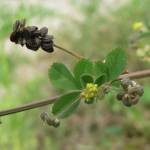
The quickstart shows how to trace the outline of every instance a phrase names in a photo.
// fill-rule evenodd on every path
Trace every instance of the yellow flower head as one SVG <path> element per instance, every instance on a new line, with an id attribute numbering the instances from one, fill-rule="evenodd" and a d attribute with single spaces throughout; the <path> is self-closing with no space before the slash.
<path id="1" fill-rule="evenodd" d="M 144 26 L 145 25 L 141 22 L 135 22 L 133 25 L 133 30 L 138 31 L 140 31 Z"/>
<path id="2" fill-rule="evenodd" d="M 89 100 L 93 98 L 97 95 L 98 89 L 98 85 L 93 83 L 88 83 L 87 82 L 86 87 L 83 91 L 82 90 L 81 97 L 87 100 Z"/>

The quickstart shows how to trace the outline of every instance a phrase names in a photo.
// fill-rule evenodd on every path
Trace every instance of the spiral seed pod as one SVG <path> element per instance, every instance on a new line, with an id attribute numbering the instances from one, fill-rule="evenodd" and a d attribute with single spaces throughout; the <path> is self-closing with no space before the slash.
<path id="1" fill-rule="evenodd" d="M 16 20 L 16 21 L 13 25 L 13 31 L 10 36 L 10 40 L 15 43 L 18 44 L 24 45 L 23 32 L 25 25 L 25 20 L 19 21 L 20 20 Z"/>
<path id="2" fill-rule="evenodd" d="M 16 43 L 17 44 L 20 37 L 20 33 L 12 32 L 10 36 L 10 41 Z"/>
<path id="3" fill-rule="evenodd" d="M 33 33 L 38 30 L 38 27 L 36 26 L 28 26 L 24 29 L 28 30 L 28 32 Z"/>
<path id="4" fill-rule="evenodd" d="M 120 91 L 116 96 L 117 100 L 121 101 L 122 100 L 124 95 L 125 95 L 125 92 L 124 91 Z"/>
<path id="5" fill-rule="evenodd" d="M 140 85 L 136 85 L 136 86 L 128 88 L 128 93 L 132 94 L 133 95 L 137 95 L 142 96 L 144 92 L 143 86 L 142 88 Z"/>
<path id="6" fill-rule="evenodd" d="M 137 94 L 135 97 L 131 99 L 132 103 L 132 105 L 133 105 L 137 104 L 140 98 L 139 94 L 138 96 Z"/>
<path id="7" fill-rule="evenodd" d="M 60 122 L 59 119 L 55 118 L 53 118 L 49 117 L 48 113 L 46 112 L 42 112 L 40 115 L 41 120 L 46 123 L 48 124 L 46 125 L 52 126 L 56 128 L 60 126 Z"/>
<path id="8" fill-rule="evenodd" d="M 48 28 L 46 27 L 44 27 L 39 30 L 41 36 L 43 37 L 47 35 L 48 33 Z"/>
<path id="9" fill-rule="evenodd" d="M 128 90 L 129 85 L 132 85 L 132 81 L 128 78 L 123 78 L 121 81 L 121 86 L 122 86 L 124 90 Z"/>
<path id="10" fill-rule="evenodd" d="M 139 86 L 137 92 L 139 96 L 142 96 L 144 94 L 144 90 L 142 86 Z"/>
<path id="11" fill-rule="evenodd" d="M 16 21 L 13 25 L 13 32 L 15 32 L 19 31 L 20 22 L 21 21 L 17 20 Z"/>
<path id="12" fill-rule="evenodd" d="M 53 121 L 53 126 L 56 128 L 60 126 L 60 122 L 56 117 Z"/>
<path id="13" fill-rule="evenodd" d="M 128 94 L 125 94 L 122 99 L 123 104 L 128 107 L 130 107 L 132 104 L 130 97 Z"/>
<path id="14" fill-rule="evenodd" d="M 29 26 L 25 28 L 23 32 L 23 34 L 26 40 L 28 40 L 32 38 L 34 38 L 40 36 L 35 34 L 35 33 L 38 29 L 38 27 L 34 26 Z"/>
<path id="15" fill-rule="evenodd" d="M 36 39 L 31 39 L 27 41 L 26 42 L 26 47 L 29 49 L 36 51 L 40 48 L 41 40 L 38 38 L 34 38 Z"/>
<path id="16" fill-rule="evenodd" d="M 44 122 L 45 122 L 48 117 L 48 113 L 46 112 L 42 112 L 40 115 L 41 120 Z"/>
<path id="17" fill-rule="evenodd" d="M 37 26 L 25 26 L 25 20 L 16 20 L 16 21 L 13 26 L 13 31 L 10 36 L 10 40 L 13 42 L 22 46 L 26 45 L 27 48 L 34 51 L 37 51 L 40 47 L 45 51 L 49 53 L 53 52 L 54 51 L 53 44 L 53 36 L 49 35 L 47 35 L 48 33 L 48 29 L 47 27 L 43 27 L 39 31 Z"/>
<path id="18" fill-rule="evenodd" d="M 45 51 L 50 53 L 54 51 L 53 46 L 53 37 L 49 35 L 45 35 L 47 36 L 42 37 L 41 42 L 41 48 Z"/>

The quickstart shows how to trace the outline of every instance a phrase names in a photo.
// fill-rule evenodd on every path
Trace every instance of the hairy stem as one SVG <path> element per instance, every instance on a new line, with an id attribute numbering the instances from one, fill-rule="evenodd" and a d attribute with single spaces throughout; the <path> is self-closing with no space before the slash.
<path id="1" fill-rule="evenodd" d="M 127 77 L 133 79 L 137 79 L 141 78 L 150 77 L 150 69 L 146 69 L 148 70 L 139 71 L 126 74 L 120 75 L 118 79 L 120 80 L 121 79 Z"/>
<path id="2" fill-rule="evenodd" d="M 52 97 L 38 101 L 37 101 L 27 104 L 13 108 L 4 110 L 5 111 L 0 111 L 0 116 L 3 116 L 16 113 L 32 109 L 48 105 L 53 103 L 60 97 L 58 96 L 54 97 Z"/>
<path id="3" fill-rule="evenodd" d="M 61 96 L 55 96 L 57 97 L 53 97 L 47 98 L 43 100 L 37 101 L 27 104 L 13 108 L 5 110 L 0 111 L 0 116 L 4 116 L 16 113 L 21 112 L 28 110 L 33 109 L 47 105 L 52 104 Z M 120 75 L 118 79 L 120 80 L 125 77 L 128 77 L 133 79 L 137 79 L 141 78 L 150 77 L 150 69 L 146 69 L 148 70 L 139 71 L 127 74 L 121 75 Z"/>
<path id="4" fill-rule="evenodd" d="M 55 44 L 53 46 L 71 55 L 77 58 L 78 59 L 83 59 L 84 57 L 72 51 L 66 49 L 62 47 Z"/>

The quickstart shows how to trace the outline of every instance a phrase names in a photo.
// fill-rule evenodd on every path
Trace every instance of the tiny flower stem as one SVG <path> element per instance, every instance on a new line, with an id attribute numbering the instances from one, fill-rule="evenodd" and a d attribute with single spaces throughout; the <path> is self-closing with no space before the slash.
<path id="1" fill-rule="evenodd" d="M 72 51 L 66 49 L 62 47 L 55 44 L 53 46 L 71 55 L 77 58 L 78 59 L 84 59 L 84 57 Z"/>

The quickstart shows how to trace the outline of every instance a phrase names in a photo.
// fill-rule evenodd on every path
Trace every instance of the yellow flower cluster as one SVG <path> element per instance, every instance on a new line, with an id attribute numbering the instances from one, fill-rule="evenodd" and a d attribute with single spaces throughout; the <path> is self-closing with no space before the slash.
<path id="1" fill-rule="evenodd" d="M 138 31 L 140 31 L 144 26 L 145 25 L 141 22 L 135 22 L 133 25 L 133 30 Z"/>
<path id="2" fill-rule="evenodd" d="M 87 100 L 89 100 L 93 98 L 97 95 L 98 89 L 98 85 L 93 83 L 88 83 L 87 82 L 86 87 L 81 94 L 81 97 Z"/>

